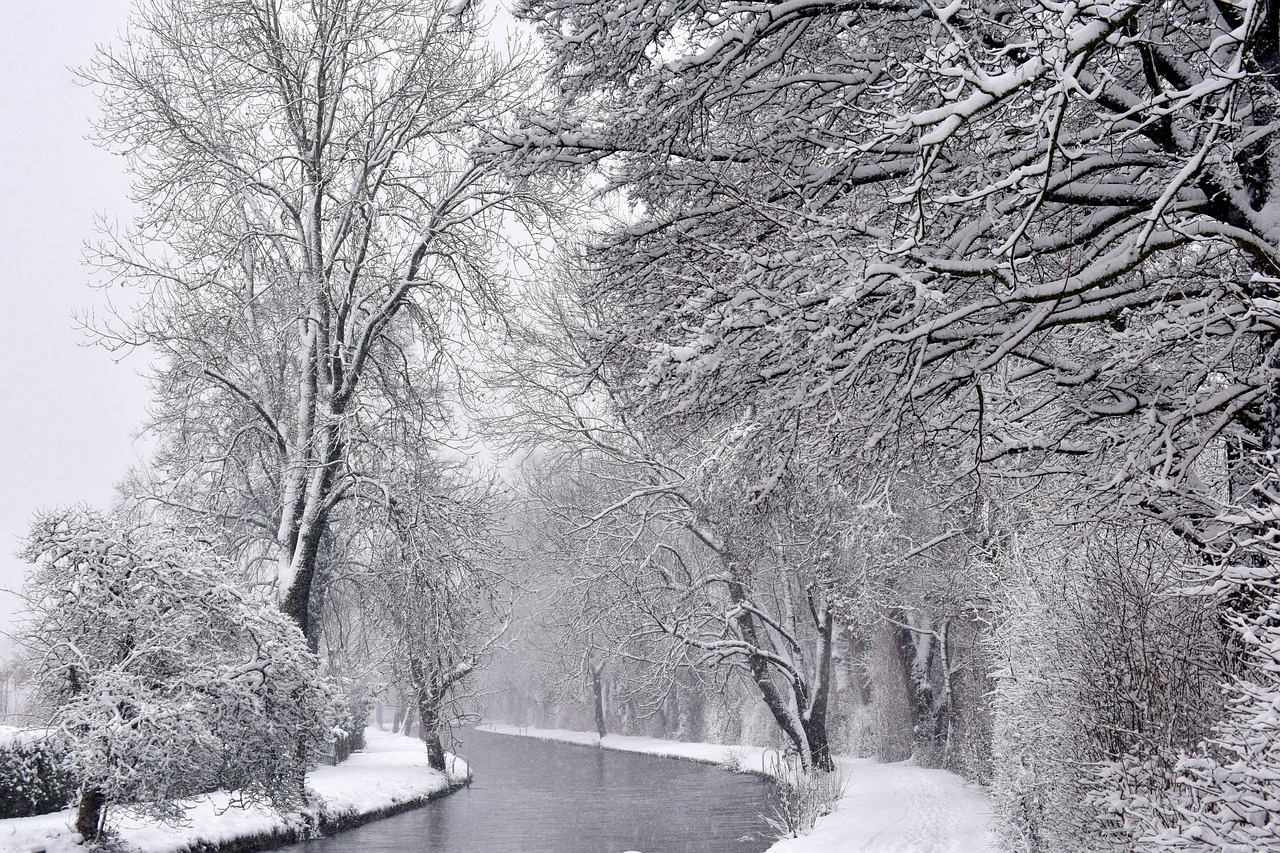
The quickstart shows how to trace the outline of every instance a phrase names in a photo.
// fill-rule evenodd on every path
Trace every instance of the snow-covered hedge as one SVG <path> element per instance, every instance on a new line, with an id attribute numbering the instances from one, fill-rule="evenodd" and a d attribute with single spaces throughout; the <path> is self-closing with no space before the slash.
<path id="1" fill-rule="evenodd" d="M 45 742 L 14 738 L 0 743 L 0 819 L 43 814 L 63 809 L 70 803 L 76 792 L 75 783 L 61 765 L 61 760 Z"/>
<path id="2" fill-rule="evenodd" d="M 1157 768 L 1128 756 L 1103 771 L 1112 782 L 1110 795 L 1102 804 L 1133 850 L 1190 852 L 1209 849 L 1234 853 L 1280 849 L 1280 721 L 1280 585 L 1270 576 L 1271 566 L 1261 562 L 1222 565 L 1202 591 L 1234 603 L 1227 620 L 1240 639 L 1239 655 L 1245 670 L 1227 685 L 1228 699 L 1226 712 L 1207 738 L 1193 748 L 1165 755 Z"/>
<path id="3" fill-rule="evenodd" d="M 1193 558 L 1159 529 L 1093 526 L 1079 542 L 1045 532 L 1025 538 L 1035 546 L 1022 548 L 1016 539 L 1005 556 L 996 630 L 991 639 L 993 658 L 999 662 L 991 701 L 994 713 L 995 775 L 992 789 L 1006 848 L 1013 853 L 1057 853 L 1061 851 L 1135 851 L 1151 833 L 1181 824 L 1170 796 L 1191 766 L 1181 759 L 1202 753 L 1196 745 L 1210 736 L 1224 715 L 1221 684 L 1226 680 L 1224 634 L 1211 599 L 1187 594 L 1187 565 Z"/>

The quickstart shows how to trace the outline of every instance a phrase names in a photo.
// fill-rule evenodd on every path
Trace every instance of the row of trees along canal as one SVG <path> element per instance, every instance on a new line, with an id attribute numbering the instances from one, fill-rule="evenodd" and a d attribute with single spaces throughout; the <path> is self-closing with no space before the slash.
<path id="1" fill-rule="evenodd" d="M 1275 828 L 1277 745 L 1276 465 L 1280 428 L 1275 281 L 1280 278 L 1275 139 L 1278 3 L 1272 0 L 1039 4 L 835 2 L 625 5 L 585 0 L 525 0 L 518 13 L 538 27 L 545 52 L 491 51 L 474 8 L 397 0 L 207 0 L 146 6 L 126 39 L 85 72 L 104 94 L 103 142 L 129 156 L 142 213 L 132 230 L 103 233 L 103 282 L 127 284 L 138 297 L 127 318 L 100 331 L 108 345 L 145 348 L 155 360 L 154 459 L 128 479 L 115 520 L 62 517 L 51 529 L 98 525 L 131 542 L 179 529 L 221 560 L 238 585 L 274 589 L 313 654 L 352 696 L 380 690 L 414 706 L 436 763 L 455 690 L 517 622 L 525 657 L 500 657 L 488 672 L 516 716 L 582 722 L 566 700 L 584 694 L 591 722 L 701 738 L 768 738 L 806 769 L 830 768 L 832 748 L 944 764 L 990 785 L 1010 849 L 1195 849 L 1202 844 L 1256 844 Z M 97 687 L 81 664 L 52 653 L 35 674 L 53 708 Z M 487 485 L 449 444 L 475 429 L 510 459 L 499 489 Z M 86 799 L 142 795 L 86 771 Z M 38 650 L 70 648 L 47 631 L 31 637 Z M 70 749 L 89 723 L 63 722 Z"/>

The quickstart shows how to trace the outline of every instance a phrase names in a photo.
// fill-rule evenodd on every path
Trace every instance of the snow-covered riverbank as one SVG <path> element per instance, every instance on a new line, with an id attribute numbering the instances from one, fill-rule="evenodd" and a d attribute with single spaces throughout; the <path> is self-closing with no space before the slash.
<path id="1" fill-rule="evenodd" d="M 892 853 L 994 853 L 997 849 L 990 827 L 991 811 L 984 793 L 955 774 L 945 771 L 898 764 L 882 764 L 866 759 L 842 757 L 837 760 L 847 773 L 848 784 L 836 811 L 820 820 L 812 833 L 802 838 L 778 841 L 768 853 Z M 749 772 L 768 773 L 776 764 L 776 751 L 750 746 L 730 746 L 615 735 L 599 738 L 595 733 L 535 728 L 492 723 L 476 727 L 493 733 L 545 739 L 726 766 Z"/>
<path id="2" fill-rule="evenodd" d="M 178 827 L 132 817 L 120 809 L 109 814 L 108 824 L 123 842 L 142 853 L 179 853 L 259 839 L 291 839 L 310 827 L 339 828 L 360 823 L 369 818 L 398 811 L 444 793 L 465 779 L 467 766 L 458 759 L 449 777 L 429 768 L 425 748 L 419 740 L 372 729 L 366 730 L 366 748 L 337 767 L 319 767 L 308 774 L 307 785 L 314 795 L 314 804 L 307 813 L 283 814 L 267 807 L 228 808 L 229 795 L 223 791 L 191 802 L 186 809 L 187 824 Z M 72 810 L 43 816 L 0 820 L 0 853 L 26 853 L 43 849 L 46 853 L 67 853 L 84 850 L 74 842 Z"/>

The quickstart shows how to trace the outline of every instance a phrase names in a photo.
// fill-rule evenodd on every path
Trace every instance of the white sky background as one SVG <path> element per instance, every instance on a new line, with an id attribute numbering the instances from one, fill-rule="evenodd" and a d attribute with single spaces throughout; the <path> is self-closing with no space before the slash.
<path id="1" fill-rule="evenodd" d="M 144 420 L 148 392 L 139 373 L 147 368 L 140 352 L 117 364 L 106 350 L 84 346 L 86 335 L 77 328 L 73 313 L 102 304 L 103 295 L 89 287 L 90 270 L 82 264 L 82 245 L 93 237 L 96 212 L 127 218 L 129 211 L 123 161 L 100 150 L 85 139 L 98 108 L 93 93 L 77 85 L 68 67 L 87 64 L 97 43 L 109 42 L 125 27 L 129 0 L 64 0 L 56 3 L 15 1 L 2 3 L 4 24 L 0 35 L 0 448 L 0 587 L 18 588 L 26 565 L 13 556 L 32 514 L 39 509 L 80 502 L 102 505 L 111 501 L 114 484 L 138 455 L 131 438 Z M 16 602 L 11 595 L 0 592 L 0 634 L 11 628 Z M 0 660 L 7 656 L 10 641 L 0 636 Z"/>

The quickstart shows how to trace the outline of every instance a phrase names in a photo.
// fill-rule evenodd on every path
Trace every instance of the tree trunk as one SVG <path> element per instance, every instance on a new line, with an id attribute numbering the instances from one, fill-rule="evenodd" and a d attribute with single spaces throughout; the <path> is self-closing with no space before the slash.
<path id="1" fill-rule="evenodd" d="M 748 652 L 746 656 L 749 672 L 766 705 L 778 726 L 792 744 L 806 771 L 812 767 L 812 754 L 801 722 L 789 706 L 787 700 L 773 682 L 769 662 L 761 655 Z M 738 578 L 740 569 L 730 561 L 728 575 L 730 579 L 728 586 L 730 604 L 739 610 L 734 619 L 734 625 L 742 639 L 750 649 L 763 648 L 754 618 L 746 607 L 745 587 Z M 797 689 L 805 689 L 803 685 L 796 685 Z"/>
<path id="2" fill-rule="evenodd" d="M 323 579 L 317 577 L 317 568 L 322 540 L 328 529 L 328 505 L 333 495 L 336 474 L 344 453 L 343 443 L 335 425 L 343 412 L 334 410 L 328 417 L 334 423 L 317 430 L 321 453 L 315 463 L 317 469 L 310 472 L 300 506 L 301 514 L 290 536 L 293 546 L 290 562 L 293 578 L 280 608 L 302 629 L 312 653 L 319 650 L 319 622 L 312 614 L 318 615 L 323 608 L 325 593 Z"/>
<path id="3" fill-rule="evenodd" d="M 431 768 L 442 772 L 446 771 L 445 755 L 440 735 L 442 706 L 448 687 L 447 679 L 436 667 L 427 665 L 415 654 L 411 652 L 409 658 L 410 670 L 419 721 L 419 738 L 427 746 L 428 762 Z"/>
<path id="4" fill-rule="evenodd" d="M 604 667 L 603 663 L 598 664 L 590 663 L 596 727 L 599 737 L 604 738 L 607 734 L 606 722 L 604 709 L 603 680 L 602 676 Z"/>
<path id="5" fill-rule="evenodd" d="M 75 829 L 86 841 L 93 841 L 98 839 L 106 800 L 104 792 L 100 788 L 94 787 L 89 787 L 82 791 L 75 821 Z"/>
<path id="6" fill-rule="evenodd" d="M 420 740 L 426 745 L 430 767 L 441 772 L 446 772 L 445 753 L 440 735 L 440 698 L 434 691 L 424 690 L 419 694 L 418 711 Z"/>
<path id="7" fill-rule="evenodd" d="M 808 709 L 801 721 L 808 741 L 814 767 L 824 771 L 834 770 L 834 763 L 831 755 L 827 723 L 828 723 L 832 666 L 832 640 L 834 621 L 830 607 L 824 607 L 817 616 L 818 640 L 816 670 L 812 695 Z"/>
<path id="8" fill-rule="evenodd" d="M 933 656 L 933 633 L 926 623 L 925 627 L 899 627 L 897 631 L 898 649 L 907 675 L 907 689 L 914 740 L 917 745 L 929 747 L 936 743 L 935 690 L 931 675 Z M 909 616 L 904 618 L 904 625 L 910 625 Z"/>

